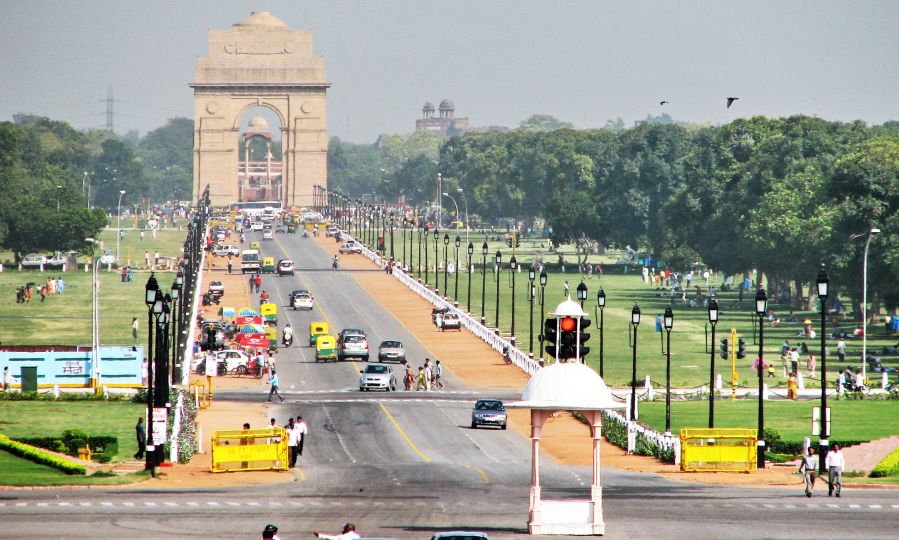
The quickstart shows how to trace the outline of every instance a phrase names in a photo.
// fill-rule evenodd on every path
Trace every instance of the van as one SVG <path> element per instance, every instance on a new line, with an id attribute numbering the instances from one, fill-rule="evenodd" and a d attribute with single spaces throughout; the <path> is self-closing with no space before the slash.
<path id="1" fill-rule="evenodd" d="M 248 271 L 256 273 L 261 272 L 261 262 L 258 250 L 252 249 L 248 249 L 241 252 L 241 269 L 242 273 L 246 273 Z"/>

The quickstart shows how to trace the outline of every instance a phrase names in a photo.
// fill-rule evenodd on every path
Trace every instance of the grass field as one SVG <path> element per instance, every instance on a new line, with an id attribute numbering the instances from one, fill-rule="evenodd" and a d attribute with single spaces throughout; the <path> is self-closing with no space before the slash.
<path id="1" fill-rule="evenodd" d="M 740 303 L 737 292 L 718 293 L 720 313 L 716 339 L 713 344 L 705 307 L 689 307 L 679 298 L 644 285 L 637 266 L 635 273 L 586 276 L 589 297 L 583 305 L 593 322 L 587 362 L 597 369 L 599 362 L 599 320 L 595 297 L 601 286 L 607 297 L 604 315 L 604 376 L 611 385 L 630 385 L 632 350 L 629 345 L 630 315 L 634 302 L 639 302 L 642 317 L 638 332 L 638 381 L 649 375 L 656 386 L 665 385 L 665 357 L 662 353 L 663 332 L 655 332 L 655 317 L 662 314 L 670 301 L 675 317 L 671 337 L 672 387 L 696 387 L 709 383 L 710 351 L 715 350 L 716 372 L 722 374 L 726 387 L 730 382 L 730 365 L 717 356 L 718 340 L 729 335 L 731 327 L 747 342 L 747 358 L 737 361 L 738 386 L 757 387 L 757 379 L 752 363 L 758 352 L 756 318 L 754 314 L 754 291 L 748 292 Z M 482 276 L 482 249 L 485 235 L 472 234 L 469 239 L 475 247 L 472 261 L 476 266 L 474 274 L 458 273 L 458 302 L 463 309 L 469 306 L 468 280 L 471 276 L 471 314 L 481 316 L 482 282 L 487 281 L 483 296 L 487 324 L 493 327 L 496 317 L 496 281 L 493 266 L 497 249 L 502 253 L 501 273 L 499 277 L 499 327 L 508 334 L 512 325 L 512 274 L 508 266 L 513 251 L 493 235 L 488 243 L 487 276 Z M 523 241 L 514 253 L 522 271 L 515 274 L 515 332 L 518 347 L 526 352 L 530 350 L 528 289 L 528 270 L 536 254 L 545 251 L 546 241 Z M 775 378 L 766 380 L 769 385 L 785 388 L 786 381 L 781 372 L 780 347 L 786 338 L 794 345 L 804 340 L 819 361 L 814 380 L 806 379 L 806 387 L 820 387 L 820 339 L 805 340 L 795 335 L 802 330 L 801 322 L 789 323 L 784 321 L 778 328 L 764 328 L 765 358 L 777 367 Z M 572 246 L 563 246 L 569 272 L 548 271 L 545 301 L 546 312 L 551 312 L 564 298 L 564 283 L 567 279 L 573 298 L 580 280 Z M 899 342 L 899 336 L 885 336 L 882 325 L 869 326 L 868 349 L 874 351 Z M 541 332 L 540 283 L 535 280 L 536 296 L 534 306 L 534 355 L 540 357 L 536 335 Z M 418 232 L 406 236 L 406 263 L 414 268 L 419 260 Z M 836 341 L 828 338 L 828 379 L 834 382 L 842 366 L 836 362 Z M 426 278 L 431 287 L 435 285 L 433 236 L 429 236 L 428 259 L 432 268 Z M 590 262 L 609 264 L 621 258 L 623 253 L 613 252 L 603 256 L 591 256 Z M 861 340 L 847 340 L 847 358 L 860 358 Z M 403 263 L 403 242 L 401 232 L 394 232 L 394 257 Z M 820 333 L 820 314 L 805 311 L 795 311 L 799 320 L 809 316 Z M 467 259 L 465 232 L 461 231 L 460 264 L 465 267 Z M 786 320 L 787 306 L 771 301 L 768 306 Z M 454 298 L 457 276 L 448 273 L 447 294 Z M 446 253 L 450 262 L 455 262 L 454 230 Z M 899 367 L 899 357 L 882 357 L 884 367 Z M 442 265 L 444 257 L 443 233 L 440 233 L 437 252 Z M 556 264 L 556 255 L 547 252 L 543 257 L 544 262 Z M 441 269 L 437 278 L 440 291 L 444 291 L 444 275 Z M 718 288 L 721 279 L 720 275 L 713 275 L 709 285 Z M 855 326 L 848 319 L 840 324 L 849 332 Z M 875 385 L 879 386 L 879 374 L 871 374 Z M 390 252 L 389 234 L 386 241 L 388 257 Z M 693 283 L 705 286 L 703 279 Z M 828 321 L 828 336 L 833 331 Z M 422 245 L 421 260 L 426 256 Z"/>
<path id="2" fill-rule="evenodd" d="M 899 401 L 893 400 L 871 401 L 843 401 L 829 400 L 828 405 L 831 409 L 831 438 L 837 440 L 874 440 L 899 433 Z M 789 441 L 801 441 L 806 435 L 817 441 L 811 434 L 811 423 L 812 407 L 819 405 L 818 400 L 810 401 L 767 401 L 764 405 L 766 427 L 773 428 L 780 432 L 782 439 Z M 734 401 L 719 399 L 715 403 L 715 427 L 723 428 L 728 427 L 757 428 L 757 400 L 738 400 Z M 671 401 L 671 431 L 677 435 L 683 427 L 708 427 L 709 400 L 699 401 Z M 665 426 L 665 404 L 663 399 L 655 402 L 640 402 L 639 407 L 639 421 L 663 433 Z"/>
<path id="3" fill-rule="evenodd" d="M 91 276 L 81 267 L 77 271 L 59 272 L 18 271 L 6 269 L 0 276 L 0 341 L 4 344 L 31 345 L 38 344 L 91 346 Z M 137 270 L 132 283 L 122 283 L 117 269 L 111 272 L 101 269 L 100 306 L 100 329 L 101 343 L 107 345 L 131 345 L 134 341 L 131 336 L 131 316 L 137 316 L 139 321 L 139 344 L 146 331 L 146 307 L 144 303 L 144 286 L 149 275 L 145 270 Z M 153 253 L 158 248 L 161 256 L 178 256 L 186 233 L 177 231 L 161 231 L 155 241 L 149 233 L 141 243 L 136 231 L 127 235 L 120 248 L 124 260 L 126 252 L 140 252 L 138 266 L 143 268 L 143 246 Z M 49 296 L 42 304 L 35 290 L 29 304 L 17 304 L 15 300 L 16 288 L 28 282 L 42 284 L 49 276 L 60 277 L 66 282 L 64 294 Z M 174 279 L 174 273 L 160 271 L 157 275 L 161 287 L 168 288 Z M 105 238 L 106 247 L 115 246 L 115 231 L 105 231 L 101 238 Z"/>
<path id="4" fill-rule="evenodd" d="M 0 450 L 0 470 L 4 471 L 0 479 L 0 484 L 8 486 L 42 486 L 65 485 L 118 485 L 136 482 L 145 479 L 149 473 L 140 472 L 123 476 L 93 476 L 68 475 L 51 467 L 36 463 Z"/>

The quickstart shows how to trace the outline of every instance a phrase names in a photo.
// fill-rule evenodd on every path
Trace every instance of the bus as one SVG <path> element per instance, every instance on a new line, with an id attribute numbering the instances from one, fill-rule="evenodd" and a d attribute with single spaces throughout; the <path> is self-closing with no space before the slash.
<path id="1" fill-rule="evenodd" d="M 241 202 L 230 203 L 229 210 L 232 213 L 245 213 L 251 217 L 260 216 L 267 214 L 274 216 L 279 215 L 283 209 L 283 205 L 282 201 L 245 201 Z"/>

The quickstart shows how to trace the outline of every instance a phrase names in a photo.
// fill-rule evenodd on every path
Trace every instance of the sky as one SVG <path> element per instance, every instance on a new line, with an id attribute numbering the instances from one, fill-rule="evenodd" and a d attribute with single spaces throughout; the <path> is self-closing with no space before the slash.
<path id="1" fill-rule="evenodd" d="M 32 113 L 67 121 L 79 129 L 104 127 L 107 87 L 113 86 L 116 133 L 137 129 L 143 134 L 164 124 L 169 117 L 193 115 L 191 82 L 196 58 L 207 54 L 207 29 L 226 29 L 253 11 L 268 11 L 295 29 L 312 29 L 315 52 L 324 57 L 331 87 L 328 92 L 329 135 L 353 142 L 372 143 L 382 133 L 410 133 L 425 101 L 454 100 L 457 116 L 467 116 L 472 126 L 499 125 L 514 127 L 533 114 L 550 114 L 579 128 L 595 128 L 619 117 L 629 126 L 649 115 L 667 113 L 679 121 L 719 124 L 741 117 L 803 114 L 840 121 L 862 120 L 874 125 L 899 118 L 899 2 L 894 0 L 834 1 L 747 1 L 455 0 L 285 0 L 281 1 L 193 0 L 136 1 L 116 0 L 0 0 L 0 122 L 17 113 Z M 725 97 L 741 98 L 728 110 Z"/>

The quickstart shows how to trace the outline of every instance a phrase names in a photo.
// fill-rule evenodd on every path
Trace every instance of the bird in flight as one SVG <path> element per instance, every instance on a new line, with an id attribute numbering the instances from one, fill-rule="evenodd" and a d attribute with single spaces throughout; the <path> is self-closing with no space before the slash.
<path id="1" fill-rule="evenodd" d="M 726 99 L 726 104 L 727 108 L 730 108 L 733 103 L 740 98 L 736 97 L 729 97 L 727 98 Z"/>
<path id="2" fill-rule="evenodd" d="M 659 104 L 661 106 L 668 104 L 669 104 L 669 101 L 660 101 Z"/>

